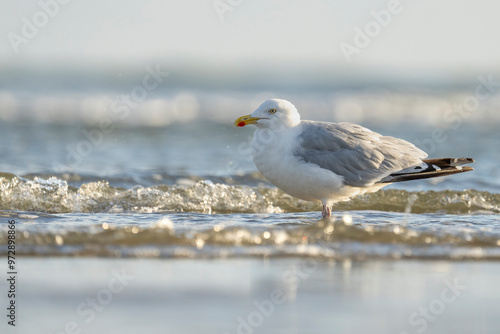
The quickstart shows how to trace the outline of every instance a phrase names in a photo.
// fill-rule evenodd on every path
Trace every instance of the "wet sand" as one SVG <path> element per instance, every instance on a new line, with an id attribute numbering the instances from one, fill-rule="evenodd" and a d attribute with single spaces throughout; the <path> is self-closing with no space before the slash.
<path id="1" fill-rule="evenodd" d="M 272 259 L 229 259 L 207 260 L 67 258 L 23 258 L 18 258 L 17 305 L 16 327 L 7 326 L 5 316 L 0 326 L 2 333 L 193 333 L 432 333 L 496 333 L 500 332 L 499 289 L 500 265 L 494 262 L 404 261 L 323 262 L 317 259 L 294 258 Z M 8 289 L 6 280 L 1 281 L 2 296 Z"/>

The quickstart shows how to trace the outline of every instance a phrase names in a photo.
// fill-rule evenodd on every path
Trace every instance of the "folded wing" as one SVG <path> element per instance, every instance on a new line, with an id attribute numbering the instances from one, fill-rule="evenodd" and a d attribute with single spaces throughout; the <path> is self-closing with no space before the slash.
<path id="1" fill-rule="evenodd" d="M 303 121 L 301 124 L 300 143 L 294 151 L 294 155 L 303 162 L 315 164 L 322 168 L 329 170 L 343 177 L 346 185 L 357 187 L 364 187 L 379 182 L 397 182 L 395 181 L 381 181 L 392 174 L 422 164 L 422 159 L 426 158 L 427 154 L 409 142 L 397 138 L 381 135 L 359 125 L 348 123 L 334 123 Z"/>

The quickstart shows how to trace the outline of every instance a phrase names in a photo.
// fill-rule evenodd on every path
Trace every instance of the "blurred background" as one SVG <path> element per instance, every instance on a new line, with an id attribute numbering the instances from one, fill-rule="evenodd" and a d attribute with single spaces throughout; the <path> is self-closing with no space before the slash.
<path id="1" fill-rule="evenodd" d="M 500 95 L 500 2 L 488 0 L 306 0 L 141 0 L 40 0 L 36 1 L 4 1 L 0 15 L 0 210 L 4 221 L 16 219 L 19 268 L 19 333 L 46 333 L 77 332 L 70 321 L 91 333 L 183 332 L 224 333 L 244 332 L 237 328 L 276 287 L 290 292 L 291 300 L 277 309 L 258 331 L 277 333 L 416 333 L 427 329 L 427 333 L 461 332 L 498 333 L 498 281 L 500 189 L 499 153 Z M 252 127 L 236 128 L 232 124 L 237 117 L 253 112 L 266 98 L 286 98 L 296 105 L 303 119 L 356 122 L 381 133 L 409 140 L 435 157 L 475 157 L 474 171 L 456 176 L 390 185 L 383 191 L 335 207 L 335 227 L 319 220 L 320 204 L 298 201 L 270 186 L 255 169 L 251 156 Z M 106 292 L 116 269 L 136 277 L 121 295 L 109 297 L 94 322 L 77 311 L 84 302 Z M 318 259 L 315 270 L 290 283 L 284 277 L 307 259 Z M 447 285 L 457 280 L 467 288 L 455 304 L 441 302 Z M 412 316 L 434 306 L 433 322 Z M 7 227 L 0 228 L 0 248 L 7 252 Z M 5 278 L 0 290 L 7 291 Z"/>
<path id="2" fill-rule="evenodd" d="M 200 174 L 234 173 L 255 170 L 245 151 L 232 142 L 249 137 L 252 130 L 232 128 L 233 119 L 252 111 L 265 99 L 272 97 L 287 98 L 296 105 L 304 119 L 357 122 L 388 135 L 400 136 L 415 143 L 433 156 L 476 153 L 479 141 L 488 139 L 499 123 L 500 49 L 496 34 L 500 29 L 499 4 L 491 1 L 356 1 L 341 0 L 237 1 L 127 1 L 69 1 L 44 0 L 37 2 L 10 2 L 0 13 L 0 126 L 2 140 L 14 138 L 12 146 L 2 145 L 0 169 L 14 173 L 69 172 L 77 171 L 107 176 L 127 171 L 124 166 L 137 169 L 155 169 Z M 157 148 L 157 152 L 143 153 L 144 145 Z M 480 100 L 474 98 L 478 90 L 485 96 Z M 207 145 L 200 151 L 200 140 Z M 228 169 L 227 160 L 234 164 Z"/>

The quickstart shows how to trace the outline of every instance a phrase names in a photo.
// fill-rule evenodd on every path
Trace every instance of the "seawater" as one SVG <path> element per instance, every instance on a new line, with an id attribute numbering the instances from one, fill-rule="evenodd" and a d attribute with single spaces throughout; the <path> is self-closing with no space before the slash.
<path id="1" fill-rule="evenodd" d="M 238 99 L 221 94 L 185 92 L 163 97 L 154 96 L 123 121 L 105 107 L 108 99 L 95 94 L 88 96 L 55 95 L 50 97 L 33 96 L 25 101 L 18 92 L 3 92 L 0 101 L 5 106 L 0 113 L 1 160 L 0 165 L 0 249 L 7 249 L 7 220 L 14 219 L 17 223 L 17 248 L 20 255 L 41 256 L 81 256 L 187 258 L 264 257 L 300 256 L 339 259 L 393 259 L 410 258 L 464 260 L 462 259 L 500 259 L 500 192 L 498 115 L 492 112 L 499 101 L 493 97 L 467 118 L 449 120 L 453 103 L 462 101 L 467 91 L 436 94 L 361 92 L 338 92 L 334 94 L 283 96 L 296 103 L 304 118 L 331 121 L 355 121 L 385 135 L 393 135 L 413 142 L 430 152 L 430 157 L 474 157 L 474 172 L 443 178 L 394 184 L 374 194 L 368 194 L 334 206 L 334 220 L 320 220 L 320 204 L 295 199 L 269 184 L 256 170 L 251 159 L 250 141 L 252 128 L 235 129 L 231 122 L 238 116 L 249 113 L 270 93 L 237 93 Z M 109 123 L 107 128 L 100 127 L 104 118 Z"/>

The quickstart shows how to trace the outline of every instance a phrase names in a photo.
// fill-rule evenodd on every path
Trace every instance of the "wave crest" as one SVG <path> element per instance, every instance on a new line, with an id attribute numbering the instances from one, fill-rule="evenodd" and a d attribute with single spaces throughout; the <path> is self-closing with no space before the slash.
<path id="1" fill-rule="evenodd" d="M 173 211 L 181 211 L 207 213 L 272 213 L 318 211 L 320 207 L 319 203 L 302 201 L 284 193 L 278 189 L 259 186 L 232 185 L 202 181 L 195 182 L 190 185 L 155 185 L 147 187 L 138 186 L 128 189 L 112 186 L 105 180 L 85 183 L 78 187 L 71 186 L 64 180 L 54 177 L 46 179 L 35 177 L 31 180 L 3 172 L 0 176 L 0 210 L 29 211 L 52 213 L 68 213 L 72 212 L 95 213 L 111 213 L 130 212 L 143 213 Z M 468 213 L 500 213 L 500 194 L 472 190 L 458 191 L 430 191 L 414 192 L 390 189 L 357 197 L 350 201 L 336 204 L 333 210 L 370 210 L 419 213 L 433 213 L 437 212 L 453 214 Z"/>

